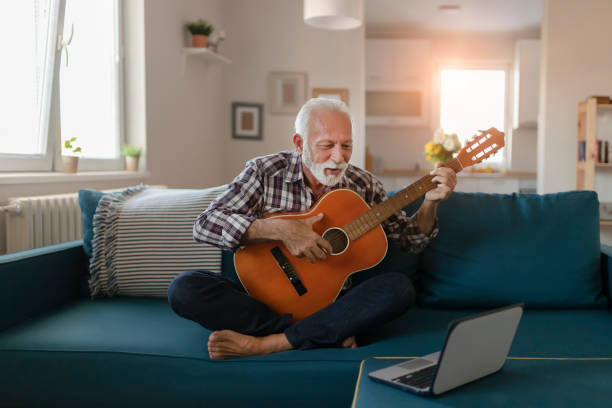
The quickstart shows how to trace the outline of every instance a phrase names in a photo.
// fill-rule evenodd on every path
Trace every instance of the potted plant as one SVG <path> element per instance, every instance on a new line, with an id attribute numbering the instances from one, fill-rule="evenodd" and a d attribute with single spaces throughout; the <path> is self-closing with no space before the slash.
<path id="1" fill-rule="evenodd" d="M 139 158 L 141 154 L 142 150 L 141 148 L 136 146 L 130 145 L 125 145 L 122 149 L 122 153 L 126 159 L 126 171 L 138 171 L 139 165 Z"/>
<path id="2" fill-rule="evenodd" d="M 72 137 L 64 142 L 63 148 L 66 153 L 62 154 L 63 171 L 67 173 L 76 173 L 78 166 L 78 161 L 79 157 L 74 154 L 83 152 L 82 151 L 81 147 L 73 144 L 77 139 L 76 137 Z"/>
<path id="3" fill-rule="evenodd" d="M 185 25 L 187 29 L 192 35 L 192 46 L 199 48 L 206 48 L 208 44 L 208 36 L 213 32 L 214 28 L 212 24 L 208 24 L 205 20 L 201 19 L 195 22 L 191 22 Z"/>

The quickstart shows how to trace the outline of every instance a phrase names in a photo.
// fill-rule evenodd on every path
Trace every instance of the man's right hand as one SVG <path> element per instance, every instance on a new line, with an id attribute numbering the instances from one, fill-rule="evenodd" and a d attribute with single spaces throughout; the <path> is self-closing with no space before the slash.
<path id="1" fill-rule="evenodd" d="M 270 240 L 281 240 L 291 254 L 297 257 L 306 257 L 311 263 L 315 263 L 317 258 L 324 261 L 326 258 L 326 253 L 331 253 L 332 249 L 331 244 L 314 231 L 312 227 L 314 223 L 319 222 L 324 216 L 323 212 L 312 217 L 300 219 L 285 219 L 281 218 L 259 219 L 254 221 L 249 228 L 243 238 L 243 244 L 260 242 Z"/>
<path id="2" fill-rule="evenodd" d="M 331 244 L 313 230 L 313 224 L 323 219 L 324 213 L 320 213 L 315 216 L 302 219 L 282 219 L 281 230 L 282 241 L 291 254 L 297 257 L 301 257 L 305 256 L 311 263 L 315 263 L 316 259 L 326 260 L 326 253 L 331 253 L 332 249 Z"/>

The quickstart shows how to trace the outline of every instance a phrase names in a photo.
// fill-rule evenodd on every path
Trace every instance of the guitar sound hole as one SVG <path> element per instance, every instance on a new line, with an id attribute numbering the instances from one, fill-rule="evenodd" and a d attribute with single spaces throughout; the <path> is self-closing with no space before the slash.
<path id="1" fill-rule="evenodd" d="M 324 232 L 323 237 L 326 240 L 331 244 L 332 248 L 332 255 L 336 255 L 340 254 L 344 252 L 348 246 L 349 240 L 348 236 L 345 231 L 337 227 L 333 227 Z"/>

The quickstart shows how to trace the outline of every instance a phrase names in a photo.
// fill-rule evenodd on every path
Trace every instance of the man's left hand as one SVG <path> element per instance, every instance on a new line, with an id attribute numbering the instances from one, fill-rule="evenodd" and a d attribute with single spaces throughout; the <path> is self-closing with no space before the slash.
<path id="1" fill-rule="evenodd" d="M 455 187 L 457 183 L 457 174 L 450 168 L 441 162 L 437 162 L 435 167 L 436 168 L 429 173 L 433 176 L 432 182 L 436 183 L 437 187 L 427 192 L 424 199 L 435 203 L 448 198 Z"/>

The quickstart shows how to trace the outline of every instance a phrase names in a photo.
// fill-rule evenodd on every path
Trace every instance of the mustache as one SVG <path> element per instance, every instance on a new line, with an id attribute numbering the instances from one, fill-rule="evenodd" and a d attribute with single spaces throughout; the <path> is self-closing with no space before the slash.
<path id="1" fill-rule="evenodd" d="M 348 167 L 348 163 L 344 162 L 345 163 L 336 163 L 330 160 L 326 161 L 328 162 L 320 163 L 319 165 L 324 168 L 333 170 L 338 169 L 342 170 Z"/>

